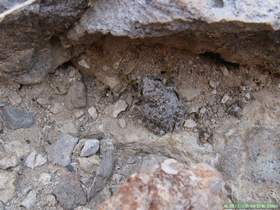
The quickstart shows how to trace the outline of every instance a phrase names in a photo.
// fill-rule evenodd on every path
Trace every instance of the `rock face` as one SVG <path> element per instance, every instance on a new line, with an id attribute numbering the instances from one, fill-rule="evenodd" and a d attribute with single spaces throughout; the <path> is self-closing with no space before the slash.
<path id="1" fill-rule="evenodd" d="M 222 209 L 224 201 L 224 183 L 220 174 L 215 170 L 209 166 L 204 164 L 198 164 L 191 168 L 189 168 L 173 159 L 167 159 L 159 165 L 154 165 L 147 174 L 142 172 L 133 175 L 122 185 L 121 185 L 116 194 L 99 206 L 98 210 L 109 210 L 113 209 L 132 210 L 138 210 L 159 209 L 164 210 L 187 209 L 201 210 L 202 209 Z"/>
<path id="2" fill-rule="evenodd" d="M 40 82 L 48 72 L 52 71 L 71 57 L 71 53 L 69 49 L 64 49 L 57 35 L 62 33 L 65 31 L 76 21 L 87 6 L 87 0 L 77 1 L 66 1 L 62 0 L 56 1 L 49 0 L 45 1 L 29 0 L 24 2 L 20 0 L 18 1 L 5 1 L 0 4 L 0 8 L 7 8 L 4 12 L 0 13 L 0 38 L 0 75 L 3 77 L 7 77 L 23 84 L 27 84 Z"/>
<path id="3" fill-rule="evenodd" d="M 167 36 L 163 40 L 158 38 L 152 40 L 156 42 L 167 43 L 180 48 L 185 48 L 195 53 L 215 52 L 219 54 L 225 59 L 236 63 L 266 66 L 277 70 L 276 65 L 279 65 L 279 61 L 274 60 L 280 57 L 279 51 L 279 31 L 280 25 L 279 10 L 280 0 L 266 2 L 262 1 L 220 0 L 209 0 L 201 2 L 194 0 L 188 1 L 182 0 L 178 1 L 172 0 L 165 1 L 161 0 L 142 1 L 134 0 L 107 1 L 99 0 L 94 3 L 92 8 L 88 9 L 82 18 L 68 34 L 69 39 L 75 41 L 82 41 L 87 35 L 95 35 L 99 33 L 106 34 L 111 34 L 115 36 L 127 36 L 135 38 L 144 37 L 158 37 Z M 175 33 L 184 33 L 178 37 L 169 36 Z"/>

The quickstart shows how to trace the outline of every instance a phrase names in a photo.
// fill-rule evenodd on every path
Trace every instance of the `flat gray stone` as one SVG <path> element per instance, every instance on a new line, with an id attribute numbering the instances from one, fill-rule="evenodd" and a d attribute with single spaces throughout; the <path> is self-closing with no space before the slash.
<path id="1" fill-rule="evenodd" d="M 61 134 L 57 142 L 49 147 L 47 150 L 48 156 L 49 161 L 50 161 L 55 164 L 63 166 L 66 166 L 70 164 L 71 162 L 71 156 L 74 148 L 78 141 L 78 138 L 72 136 L 67 134 Z"/>
<path id="2" fill-rule="evenodd" d="M 88 157 L 93 155 L 96 154 L 96 153 L 99 149 L 99 141 L 95 139 L 90 139 L 86 141 L 81 151 L 80 156 L 84 157 Z"/>
<path id="3" fill-rule="evenodd" d="M 35 118 L 33 113 L 22 110 L 12 106 L 4 106 L 6 107 L 2 107 L 0 113 L 2 119 L 7 127 L 14 130 L 22 128 L 28 128 L 32 127 L 35 122 Z"/>
<path id="4" fill-rule="evenodd" d="M 86 195 L 81 186 L 79 182 L 74 177 L 67 174 L 60 178 L 59 182 L 55 187 L 54 191 L 53 192 L 61 206 L 65 209 L 73 209 L 79 206 L 87 204 L 86 203 Z"/>

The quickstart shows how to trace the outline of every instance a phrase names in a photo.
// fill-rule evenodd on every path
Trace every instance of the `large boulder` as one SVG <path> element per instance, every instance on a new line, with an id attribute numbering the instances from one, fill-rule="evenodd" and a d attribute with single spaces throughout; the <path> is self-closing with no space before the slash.
<path id="1" fill-rule="evenodd" d="M 220 174 L 216 170 L 205 164 L 198 164 L 192 167 L 188 167 L 173 159 L 167 159 L 160 164 L 155 164 L 147 171 L 134 174 L 123 184 L 119 188 L 117 192 L 109 199 L 99 206 L 97 209 L 102 210 L 120 209 L 125 210 L 138 210 L 159 209 L 164 210 L 187 209 L 199 210 L 203 209 L 208 210 L 214 210 L 223 209 L 223 205 L 225 201 L 225 197 L 224 182 Z"/>
<path id="2" fill-rule="evenodd" d="M 212 0 L 202 1 L 192 0 L 188 1 L 184 0 L 151 0 L 147 1 L 141 0 L 111 0 L 105 1 L 101 0 L 93 1 L 93 6 L 85 12 L 81 20 L 68 32 L 68 38 L 72 41 L 78 42 L 89 41 L 88 36 L 95 37 L 101 34 L 111 34 L 115 36 L 127 36 L 133 38 L 149 38 L 154 42 L 168 44 L 180 48 L 187 49 L 196 54 L 211 53 L 228 61 L 235 63 L 266 67 L 272 70 L 276 70 L 279 65 L 280 51 L 280 18 L 279 14 L 280 10 L 280 0 L 273 1 L 231 0 Z"/>

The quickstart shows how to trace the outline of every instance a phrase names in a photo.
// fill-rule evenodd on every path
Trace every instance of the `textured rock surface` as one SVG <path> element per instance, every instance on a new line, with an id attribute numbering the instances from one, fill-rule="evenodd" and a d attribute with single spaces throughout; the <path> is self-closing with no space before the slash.
<path id="1" fill-rule="evenodd" d="M 87 0 L 77 1 L 67 1 L 61 0 L 55 1 L 49 0 L 45 1 L 29 0 L 24 2 L 20 1 L 11 1 L 9 5 L 5 5 L 6 1 L 0 5 L 10 8 L 1 13 L 0 14 L 0 38 L 0 75 L 15 80 L 20 83 L 25 84 L 36 83 L 41 81 L 45 77 L 48 72 L 52 71 L 58 66 L 71 58 L 71 53 L 69 49 L 65 50 L 57 36 L 65 31 L 76 21 L 87 6 Z"/>
<path id="2" fill-rule="evenodd" d="M 99 0 L 94 2 L 93 7 L 87 10 L 80 21 L 68 34 L 69 39 L 73 41 L 88 41 L 87 37 L 91 34 L 95 36 L 100 33 L 105 34 L 111 34 L 115 36 L 127 36 L 135 38 L 144 37 L 157 37 L 156 39 L 150 39 L 154 42 L 168 44 L 180 48 L 185 48 L 197 54 L 208 52 L 212 52 L 220 54 L 226 60 L 237 63 L 264 66 L 276 71 L 279 64 L 277 60 L 280 56 L 279 51 L 279 33 L 280 21 L 279 14 L 280 10 L 279 5 L 279 0 L 266 2 L 259 0 L 257 1 L 209 0 L 201 2 L 196 0 L 188 1 L 181 0 L 179 1 L 171 0 L 165 1 L 161 0 L 143 1 L 133 0 L 105 1 Z M 181 35 L 173 36 L 177 33 L 182 33 Z M 158 38 L 158 37 L 166 36 L 165 38 Z"/>
<path id="3" fill-rule="evenodd" d="M 165 86 L 160 79 L 149 77 L 144 77 L 142 87 L 142 92 L 141 92 L 143 100 L 142 110 L 143 112 L 144 122 L 147 128 L 154 132 L 154 133 L 162 135 L 168 132 L 172 132 L 173 130 L 178 128 L 182 126 L 184 121 L 185 115 L 185 110 L 183 105 L 180 101 L 174 89 Z"/>
<path id="4" fill-rule="evenodd" d="M 98 208 L 101 210 L 120 209 L 125 210 L 138 210 L 159 209 L 164 210 L 187 209 L 201 210 L 202 209 L 222 209 L 225 197 L 224 186 L 224 182 L 220 174 L 216 170 L 205 164 L 200 164 L 196 165 L 192 168 L 189 168 L 173 159 L 167 159 L 159 165 L 155 165 L 148 171 L 132 175 L 118 190 L 113 196 Z"/>

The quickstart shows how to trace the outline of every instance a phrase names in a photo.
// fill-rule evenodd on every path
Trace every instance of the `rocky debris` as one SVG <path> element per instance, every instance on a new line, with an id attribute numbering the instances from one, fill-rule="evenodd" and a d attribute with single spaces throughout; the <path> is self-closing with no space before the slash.
<path id="1" fill-rule="evenodd" d="M 47 161 L 47 158 L 43 156 L 42 155 L 37 153 L 37 152 L 34 151 L 30 153 L 27 157 L 25 161 L 25 165 L 30 168 L 33 169 L 40 166 L 44 165 Z"/>
<path id="2" fill-rule="evenodd" d="M 33 0 L 22 2 L 22 0 L 14 1 L 16 6 L 4 12 L 0 13 L 0 26 L 1 30 L 0 35 L 1 39 L 0 44 L 0 75 L 10 80 L 14 80 L 22 84 L 32 84 L 40 82 L 44 79 L 47 74 L 71 58 L 71 50 L 64 48 L 58 36 L 62 34 L 77 20 L 78 20 L 82 13 L 87 7 L 88 0 L 77 1 L 73 0 L 65 2 L 61 0 L 57 1 L 44 1 L 44 2 Z"/>
<path id="3" fill-rule="evenodd" d="M 9 102 L 10 100 L 11 105 L 15 106 L 19 105 L 22 101 L 22 99 L 20 95 L 16 92 L 11 92 L 13 93 L 10 93 L 8 97 L 9 97 Z"/>
<path id="4" fill-rule="evenodd" d="M 96 154 L 96 153 L 99 149 L 99 140 L 95 139 L 89 139 L 87 140 L 86 140 L 80 154 L 81 157 L 88 157 L 93 155 Z"/>
<path id="5" fill-rule="evenodd" d="M 128 106 L 126 102 L 127 101 L 122 100 L 118 100 L 112 107 L 112 112 L 111 114 L 113 118 L 117 118 L 120 113 L 126 110 Z"/>
<path id="6" fill-rule="evenodd" d="M 87 200 L 86 199 L 86 195 L 81 186 L 79 181 L 75 177 L 68 173 L 63 174 L 59 179 L 58 184 L 56 185 L 54 190 L 53 193 L 55 196 L 57 200 L 64 209 L 70 210 L 82 205 L 85 205 Z"/>
<path id="7" fill-rule="evenodd" d="M 86 106 L 87 104 L 86 93 L 86 89 L 84 83 L 81 81 L 74 81 L 70 87 L 68 93 L 66 97 L 66 104 L 67 108 L 72 109 L 82 108 Z"/>
<path id="8" fill-rule="evenodd" d="M 27 209 L 31 209 L 34 205 L 36 201 L 37 195 L 37 193 L 33 190 L 31 190 L 24 199 L 21 203 L 21 206 L 26 208 Z"/>
<path id="9" fill-rule="evenodd" d="M 41 184 L 46 185 L 47 185 L 51 182 L 51 178 L 52 178 L 50 174 L 48 173 L 42 173 L 39 178 L 38 180 Z"/>
<path id="10" fill-rule="evenodd" d="M 4 170 L 16 167 L 19 163 L 17 156 L 10 154 L 3 153 L 5 154 L 2 155 L 1 153 L 0 158 L 0 169 L 3 169 Z"/>
<path id="11" fill-rule="evenodd" d="M 48 160 L 55 164 L 63 166 L 66 166 L 70 164 L 71 162 L 71 156 L 75 146 L 77 144 L 78 140 L 78 138 L 76 138 L 70 135 L 66 134 L 61 134 L 58 139 L 57 142 L 50 146 L 49 147 L 47 150 L 48 156 Z"/>
<path id="12" fill-rule="evenodd" d="M 167 159 L 161 163 L 161 165 L 158 164 L 145 172 L 140 172 L 133 175 L 123 184 L 119 188 L 117 192 L 110 198 L 98 207 L 99 210 L 108 210 L 112 209 L 133 210 L 139 209 L 143 210 L 154 209 L 168 210 L 183 209 L 195 209 L 199 210 L 204 209 L 222 209 L 226 198 L 224 187 L 224 182 L 220 174 L 213 168 L 205 164 L 199 164 L 192 167 L 188 167 L 175 160 Z"/>
<path id="13" fill-rule="evenodd" d="M 15 194 L 16 189 L 16 185 L 15 187 L 17 177 L 15 173 L 13 172 L 4 171 L 0 171 L 0 201 L 1 201 L 5 203 L 12 199 Z"/>
<path id="14" fill-rule="evenodd" d="M 114 147 L 113 143 L 111 139 L 105 139 L 100 141 L 100 148 L 102 157 L 99 168 L 98 169 L 96 173 L 96 175 L 91 186 L 89 187 L 88 192 L 88 198 L 89 200 L 96 196 L 105 186 L 108 179 L 112 174 L 114 162 Z"/>
<path id="15" fill-rule="evenodd" d="M 98 115 L 96 108 L 93 106 L 89 108 L 88 111 L 89 114 L 93 120 L 97 119 Z"/>
<path id="16" fill-rule="evenodd" d="M 183 105 L 180 101 L 176 93 L 173 88 L 170 88 L 163 85 L 162 81 L 156 78 L 150 77 L 146 77 L 143 79 L 142 90 L 142 110 L 144 123 L 147 128 L 156 134 L 162 135 L 168 132 L 172 132 L 175 129 L 179 128 L 183 125 L 185 116 L 185 109 Z"/>
<path id="17" fill-rule="evenodd" d="M 35 122 L 34 114 L 30 112 L 27 112 L 21 109 L 11 106 L 3 106 L 5 107 L 1 107 L 0 114 L 2 119 L 5 123 L 8 128 L 13 130 L 23 128 L 28 128 L 32 127 Z"/>

